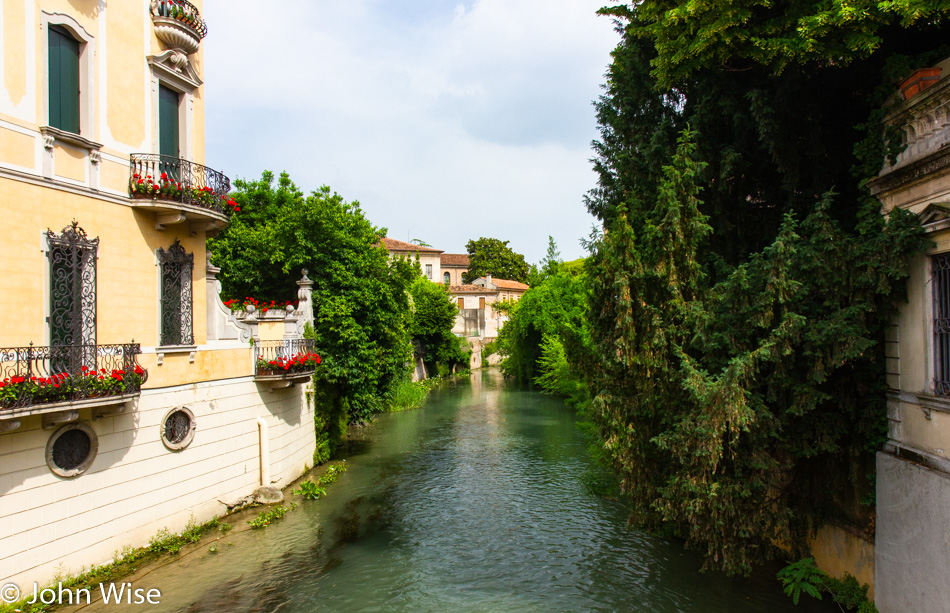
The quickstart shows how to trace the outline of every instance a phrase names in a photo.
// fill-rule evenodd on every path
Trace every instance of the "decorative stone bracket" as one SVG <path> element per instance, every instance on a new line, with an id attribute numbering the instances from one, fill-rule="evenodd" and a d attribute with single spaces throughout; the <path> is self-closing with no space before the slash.
<path id="1" fill-rule="evenodd" d="M 43 138 L 44 151 L 43 156 L 43 176 L 48 179 L 53 179 L 55 175 L 55 149 L 57 144 L 85 151 L 89 161 L 88 186 L 93 189 L 99 189 L 99 169 L 102 145 L 76 134 L 50 126 L 41 126 L 40 131 Z"/>

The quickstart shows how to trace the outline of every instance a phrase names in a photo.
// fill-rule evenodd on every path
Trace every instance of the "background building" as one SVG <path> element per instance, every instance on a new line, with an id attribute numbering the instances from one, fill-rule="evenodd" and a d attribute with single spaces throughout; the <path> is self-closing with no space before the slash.
<path id="1" fill-rule="evenodd" d="M 442 277 L 440 256 L 443 252 L 437 249 L 417 245 L 389 238 L 383 238 L 382 243 L 392 257 L 399 257 L 414 260 L 418 257 L 423 276 L 434 282 L 441 282 Z"/>
<path id="2" fill-rule="evenodd" d="M 455 286 L 463 285 L 462 275 L 468 270 L 469 264 L 469 254 L 453 254 L 443 253 L 440 257 L 440 261 L 442 273 L 442 283 L 446 285 Z"/>

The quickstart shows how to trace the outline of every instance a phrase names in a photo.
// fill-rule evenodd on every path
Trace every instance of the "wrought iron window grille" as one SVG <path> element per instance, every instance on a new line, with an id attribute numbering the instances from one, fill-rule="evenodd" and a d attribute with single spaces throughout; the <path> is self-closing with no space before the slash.
<path id="1" fill-rule="evenodd" d="M 96 346 L 96 289 L 97 283 L 96 264 L 99 238 L 89 239 L 84 229 L 75 220 L 58 235 L 49 229 L 46 234 L 49 247 L 47 254 L 50 268 L 50 307 L 48 321 L 50 329 L 50 344 L 56 346 Z"/>
<path id="2" fill-rule="evenodd" d="M 196 421 L 194 413 L 187 407 L 181 406 L 168 411 L 162 423 L 161 439 L 166 448 L 173 451 L 179 451 L 187 447 L 192 441 L 195 435 L 196 427 Z"/>
<path id="3" fill-rule="evenodd" d="M 168 250 L 160 248 L 157 253 L 161 274 L 160 323 L 161 327 L 160 342 L 162 346 L 171 346 L 192 345 L 194 341 L 193 330 L 193 308 L 192 281 L 194 265 L 194 254 L 186 252 L 177 238 Z"/>
<path id="4" fill-rule="evenodd" d="M 933 256 L 931 260 L 931 270 L 933 285 L 933 328 L 934 350 L 934 395 L 946 397 L 950 396 L 950 253 Z"/>

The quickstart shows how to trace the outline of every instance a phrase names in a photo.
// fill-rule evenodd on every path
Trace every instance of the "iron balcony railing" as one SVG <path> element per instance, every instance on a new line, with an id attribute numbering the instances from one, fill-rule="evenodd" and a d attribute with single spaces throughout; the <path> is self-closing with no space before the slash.
<path id="1" fill-rule="evenodd" d="M 0 410 L 22 408 L 38 405 L 126 395 L 139 393 L 142 385 L 147 379 L 147 372 L 138 365 L 136 356 L 141 352 L 139 343 L 112 345 L 71 345 L 0 348 Z"/>
<path id="2" fill-rule="evenodd" d="M 313 374 L 321 358 L 315 353 L 314 339 L 296 339 L 279 341 L 258 341 L 254 346 L 255 377 L 271 377 L 280 376 L 287 377 Z"/>
<path id="3" fill-rule="evenodd" d="M 192 4 L 184 0 L 152 0 L 150 9 L 151 15 L 155 17 L 162 17 L 174 19 L 194 30 L 199 40 L 205 38 L 208 32 L 206 22 L 202 19 L 199 10 Z"/>
<path id="4" fill-rule="evenodd" d="M 229 200 L 230 180 L 224 174 L 193 162 L 175 157 L 157 154 L 131 154 L 130 159 L 131 172 L 130 183 L 130 194 L 132 198 L 167 200 L 195 206 L 226 215 L 230 214 Z"/>

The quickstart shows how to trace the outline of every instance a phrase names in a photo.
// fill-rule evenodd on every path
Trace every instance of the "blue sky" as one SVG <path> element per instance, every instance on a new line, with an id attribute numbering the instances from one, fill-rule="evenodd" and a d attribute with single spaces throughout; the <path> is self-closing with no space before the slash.
<path id="1" fill-rule="evenodd" d="M 418 238 L 448 252 L 464 252 L 466 241 L 484 236 L 502 239 L 533 263 L 544 257 L 548 235 L 553 235 L 565 260 L 584 255 L 579 239 L 588 235 L 594 220 L 586 213 L 582 196 L 597 182 L 590 165 L 590 142 L 598 136 L 592 102 L 600 95 L 603 76 L 618 38 L 609 19 L 595 15 L 604 0 L 419 0 L 414 2 L 369 0 L 275 0 L 265 4 L 243 0 L 205 0 L 202 11 L 210 29 L 204 43 L 207 164 L 231 177 L 258 178 L 262 170 L 285 171 L 307 193 L 325 183 L 348 200 L 358 200 L 372 223 L 388 228 L 390 237 L 402 240 Z"/>

